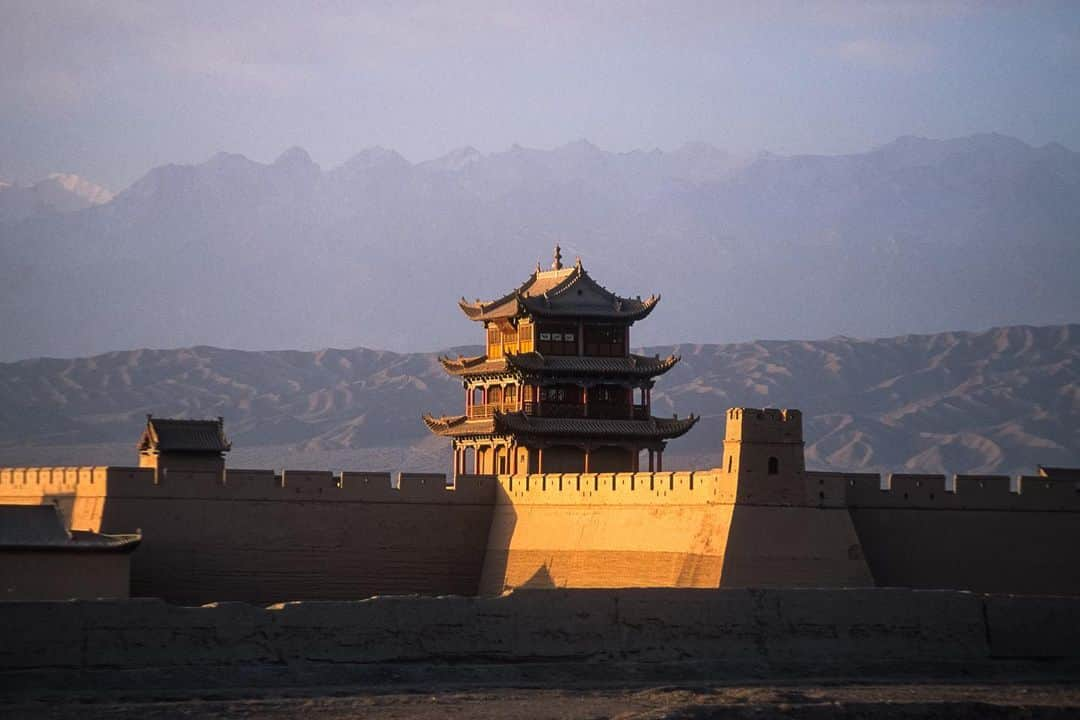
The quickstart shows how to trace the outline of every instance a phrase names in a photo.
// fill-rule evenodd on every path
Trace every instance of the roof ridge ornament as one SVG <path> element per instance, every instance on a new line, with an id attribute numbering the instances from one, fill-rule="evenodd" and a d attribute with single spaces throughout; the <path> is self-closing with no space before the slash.
<path id="1" fill-rule="evenodd" d="M 551 268 L 553 270 L 560 270 L 563 268 L 562 263 L 562 259 L 561 248 L 559 244 L 556 244 L 554 251 L 554 257 L 553 262 Z"/>

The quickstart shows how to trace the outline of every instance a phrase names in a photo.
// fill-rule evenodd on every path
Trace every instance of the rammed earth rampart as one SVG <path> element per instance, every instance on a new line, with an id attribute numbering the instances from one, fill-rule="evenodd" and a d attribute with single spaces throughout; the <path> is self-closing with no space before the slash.
<path id="1" fill-rule="evenodd" d="M 1080 544 L 1080 493 L 1075 484 L 1038 477 L 846 474 L 818 472 L 755 474 L 747 460 L 741 473 L 719 469 L 691 472 L 462 476 L 448 489 L 443 476 L 402 474 L 394 484 L 389 473 L 237 470 L 221 473 L 171 470 L 159 477 L 149 468 L 97 467 L 0 469 L 0 503 L 58 502 L 76 528 L 113 533 L 142 529 L 143 544 L 133 557 L 132 595 L 159 596 L 181 604 L 229 600 L 349 599 L 387 593 L 461 594 L 498 593 L 513 587 L 582 587 L 897 586 L 1027 593 L 1080 594 L 1080 569 L 1068 549 Z"/>
<path id="2" fill-rule="evenodd" d="M 901 589 L 735 590 L 625 589 L 519 592 L 496 598 L 381 597 L 363 601 L 291 603 L 264 608 L 233 602 L 194 608 L 147 600 L 52 603 L 0 603 L 0 690 L 15 696 L 35 689 L 80 690 L 278 686 L 410 682 L 427 689 L 440 679 L 472 682 L 644 681 L 690 682 L 707 678 L 857 678 L 863 681 L 884 675 L 963 680 L 1075 677 L 1080 651 L 1080 598 L 1018 597 Z"/>

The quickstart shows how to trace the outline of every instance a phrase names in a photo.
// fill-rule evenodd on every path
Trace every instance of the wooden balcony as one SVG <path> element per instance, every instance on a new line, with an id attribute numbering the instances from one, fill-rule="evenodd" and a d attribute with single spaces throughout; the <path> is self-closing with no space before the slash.
<path id="1" fill-rule="evenodd" d="M 481 419 L 492 417 L 496 412 L 504 413 L 523 412 L 527 415 L 552 418 L 580 418 L 638 420 L 648 419 L 650 415 L 648 407 L 643 405 L 620 405 L 593 403 L 587 406 L 583 404 L 548 402 L 520 402 L 513 401 L 502 403 L 493 403 L 474 405 L 468 409 L 468 418 Z"/>
<path id="2" fill-rule="evenodd" d="M 474 405 L 468 409 L 467 417 L 472 418 L 481 419 L 490 417 L 496 412 L 506 413 L 517 412 L 522 409 L 520 403 L 513 401 L 504 403 L 493 403 Z"/>
<path id="3" fill-rule="evenodd" d="M 521 409 L 528 415 L 539 417 L 560 418 L 587 418 L 604 419 L 641 420 L 650 418 L 648 407 L 641 405 L 613 405 L 594 403 L 589 405 L 570 403 L 560 403 L 524 402 Z"/>

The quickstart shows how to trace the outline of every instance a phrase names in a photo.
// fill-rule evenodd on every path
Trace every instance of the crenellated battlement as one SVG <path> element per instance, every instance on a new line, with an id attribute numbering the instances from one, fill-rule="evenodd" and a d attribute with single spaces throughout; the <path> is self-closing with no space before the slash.
<path id="1" fill-rule="evenodd" d="M 730 408 L 727 412 L 725 441 L 732 442 L 803 443 L 802 412 L 796 409 L 760 408 Z"/>
<path id="2" fill-rule="evenodd" d="M 540 504 L 665 505 L 699 503 L 731 503 L 735 501 L 735 483 L 715 470 L 703 471 L 614 473 L 564 473 L 517 475 L 501 475 L 496 478 L 501 491 L 495 501 L 506 504 L 521 503 Z"/>
<path id="3" fill-rule="evenodd" d="M 703 471 L 616 473 L 563 473 L 497 476 L 496 481 L 501 491 L 496 502 L 559 505 L 585 504 L 616 505 L 671 505 L 699 503 L 773 505 L 831 508 L 864 507 L 966 510 L 989 510 L 1004 509 L 1049 511 L 1056 510 L 1080 511 L 1080 483 L 1050 479 L 1041 476 L 959 475 L 894 473 L 890 474 L 807 471 L 793 483 L 751 477 L 741 483 L 737 475 L 717 469 Z M 480 476 L 460 476 L 458 480 L 467 482 Z"/>
<path id="4" fill-rule="evenodd" d="M 775 504 L 776 492 L 763 478 L 748 480 L 739 488 L 738 474 L 717 469 L 693 471 L 620 473 L 562 473 L 519 475 L 460 475 L 454 485 L 448 485 L 444 474 L 306 470 L 228 469 L 222 472 L 171 469 L 157 478 L 152 468 L 114 466 L 0 467 L 0 502 L 39 501 L 43 498 L 80 497 L 172 498 L 275 501 L 318 500 L 349 502 L 398 503 L 485 504 L 495 501 L 495 487 L 501 488 L 503 497 L 512 501 L 552 504 L 586 503 L 679 504 L 690 502 L 728 503 L 739 502 Z M 1080 482 L 1030 475 L 1021 476 L 960 474 L 854 473 L 807 471 L 803 480 L 805 493 L 784 495 L 787 504 L 834 507 L 894 507 L 956 509 L 1080 510 Z"/>
<path id="5" fill-rule="evenodd" d="M 812 483 L 844 488 L 845 505 L 854 508 L 888 508 L 997 510 L 1080 511 L 1080 482 L 1056 480 L 1041 476 L 1021 476 L 965 474 L 922 474 L 892 473 L 885 475 L 862 473 L 843 473 L 812 471 L 805 473 Z"/>
<path id="6" fill-rule="evenodd" d="M 170 468 L 165 472 L 155 472 L 154 468 L 111 466 L 72 466 L 68 467 L 28 467 L 0 468 L 0 502 L 40 501 L 44 498 L 81 497 L 209 499 L 277 501 L 314 500 L 358 502 L 468 504 L 488 504 L 492 502 L 496 480 L 488 476 L 469 476 L 449 485 L 444 474 L 352 471 L 271 470 L 267 469 L 185 470 Z"/>

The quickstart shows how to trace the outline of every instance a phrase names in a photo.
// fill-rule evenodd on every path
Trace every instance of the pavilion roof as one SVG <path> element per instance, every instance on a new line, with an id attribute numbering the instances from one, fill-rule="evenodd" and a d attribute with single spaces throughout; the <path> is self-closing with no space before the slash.
<path id="1" fill-rule="evenodd" d="M 556 259 L 551 270 L 543 271 L 538 265 L 536 271 L 519 286 L 500 298 L 486 302 L 478 300 L 470 303 L 462 297 L 459 304 L 466 316 L 475 321 L 485 321 L 514 318 L 523 315 L 556 318 L 596 318 L 632 322 L 646 317 L 660 300 L 660 295 L 652 295 L 645 299 L 621 297 L 600 285 L 585 271 L 579 259 L 573 267 L 563 268 L 560 255 L 556 247 Z"/>
<path id="2" fill-rule="evenodd" d="M 138 445 L 139 451 L 176 452 L 226 452 L 232 448 L 224 433 L 223 419 L 207 420 L 196 420 L 157 418 L 147 415 L 147 423 Z"/>
<path id="3" fill-rule="evenodd" d="M 507 433 L 553 436 L 600 437 L 621 437 L 639 439 L 668 439 L 682 436 L 697 423 L 698 418 L 692 415 L 686 418 L 650 418 L 646 420 L 624 420 L 581 418 L 549 418 L 530 416 L 523 413 L 509 413 L 494 416 L 497 428 Z"/>
<path id="4" fill-rule="evenodd" d="M 573 375 L 607 375 L 623 377 L 653 377 L 669 371 L 680 359 L 677 355 L 670 355 L 664 358 L 631 354 L 625 357 L 546 356 L 537 352 L 512 354 L 500 358 L 490 359 L 485 356 L 461 357 L 454 359 L 439 357 L 440 362 L 446 371 L 454 376 L 471 377 L 502 374 L 514 371 L 518 374 L 543 373 Z"/>
<path id="5" fill-rule="evenodd" d="M 623 420 L 580 418 L 547 418 L 530 416 L 520 412 L 510 413 L 496 413 L 493 417 L 480 420 L 468 420 L 466 415 L 435 417 L 424 415 L 424 421 L 433 433 L 447 437 L 463 437 L 479 435 L 511 434 L 550 436 L 589 437 L 643 439 L 668 439 L 682 436 L 697 423 L 699 418 L 692 415 L 686 418 L 652 418 L 645 420 Z"/>

